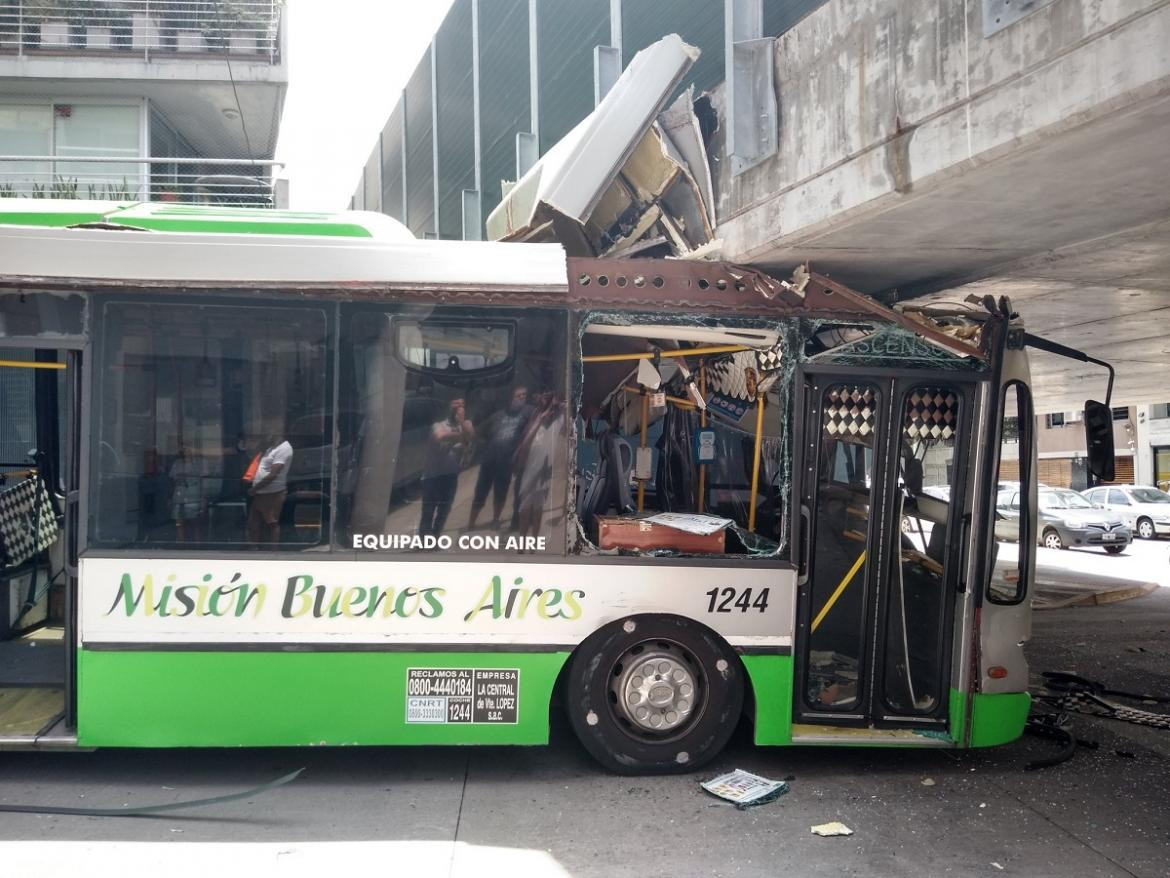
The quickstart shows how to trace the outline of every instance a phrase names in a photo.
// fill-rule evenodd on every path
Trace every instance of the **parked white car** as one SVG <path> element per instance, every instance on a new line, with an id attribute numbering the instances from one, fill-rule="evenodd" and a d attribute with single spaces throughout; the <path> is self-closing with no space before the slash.
<path id="1" fill-rule="evenodd" d="M 1095 506 L 1116 512 L 1137 535 L 1145 540 L 1161 535 L 1170 534 L 1170 494 L 1151 487 L 1128 485 L 1115 485 L 1092 488 L 1081 493 Z"/>

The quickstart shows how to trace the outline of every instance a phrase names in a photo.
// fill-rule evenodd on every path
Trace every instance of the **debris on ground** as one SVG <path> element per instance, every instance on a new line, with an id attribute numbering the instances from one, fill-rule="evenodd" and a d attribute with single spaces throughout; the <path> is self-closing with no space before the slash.
<path id="1" fill-rule="evenodd" d="M 823 824 L 815 825 L 811 827 L 811 832 L 816 835 L 824 837 L 845 836 L 853 835 L 853 830 L 841 822 L 837 821 L 833 821 Z"/>
<path id="2" fill-rule="evenodd" d="M 740 810 L 773 801 L 790 790 L 786 781 L 775 781 L 740 769 L 736 769 L 705 782 L 700 782 L 700 786 L 709 793 L 733 803 Z"/>
<path id="3" fill-rule="evenodd" d="M 924 786 L 934 786 L 936 783 L 934 779 L 927 777 L 929 778 L 925 778 L 920 782 Z"/>
<path id="4" fill-rule="evenodd" d="M 1125 601 L 1145 596 L 1157 590 L 1159 586 L 1156 582 L 1142 581 L 1062 570 L 1047 570 L 1038 564 L 1036 574 L 1037 583 L 1033 591 L 1032 608 L 1038 610 L 1059 609 L 1071 606 L 1100 605 Z"/>

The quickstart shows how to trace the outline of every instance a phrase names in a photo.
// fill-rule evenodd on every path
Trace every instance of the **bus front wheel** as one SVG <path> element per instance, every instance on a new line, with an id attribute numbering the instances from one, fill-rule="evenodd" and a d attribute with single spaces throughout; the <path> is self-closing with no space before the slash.
<path id="1" fill-rule="evenodd" d="M 742 664 L 728 646 L 710 630 L 677 616 L 633 616 L 601 629 L 580 645 L 571 660 L 567 684 L 567 703 L 571 725 L 584 746 L 604 767 L 621 774 L 665 774 L 692 771 L 718 754 L 732 733 L 742 710 L 744 689 Z"/>

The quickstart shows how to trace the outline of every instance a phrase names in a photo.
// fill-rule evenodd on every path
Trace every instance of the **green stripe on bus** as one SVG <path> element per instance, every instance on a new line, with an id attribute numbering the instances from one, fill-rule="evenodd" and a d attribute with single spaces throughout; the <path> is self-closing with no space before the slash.
<path id="1" fill-rule="evenodd" d="M 755 706 L 754 742 L 761 745 L 782 745 L 791 743 L 792 737 L 793 679 L 793 661 L 791 656 L 746 655 L 741 657 L 753 689 Z"/>
<path id="2" fill-rule="evenodd" d="M 949 710 L 948 717 L 950 738 L 961 747 L 967 719 L 966 711 L 968 702 L 966 693 L 959 690 L 949 689 Z"/>
<path id="3" fill-rule="evenodd" d="M 362 226 L 350 223 L 304 223 L 275 221 L 265 222 L 251 220 L 243 221 L 233 221 L 229 219 L 212 219 L 195 217 L 170 219 L 153 216 L 133 217 L 129 216 L 120 218 L 111 217 L 110 222 L 120 222 L 137 227 L 161 232 L 253 234 L 308 236 L 353 237 L 372 237 L 370 231 Z"/>
<path id="4" fill-rule="evenodd" d="M 92 211 L 88 212 L 67 212 L 57 213 L 53 212 L 5 211 L 0 211 L 0 225 L 7 226 L 65 227 L 80 224 L 106 221 L 105 213 Z"/>
<path id="5" fill-rule="evenodd" d="M 1022 693 L 984 694 L 973 694 L 971 706 L 972 713 L 970 747 L 987 747 L 1011 742 L 1021 736 L 1030 710 L 1031 698 L 1028 692 Z"/>
<path id="6" fill-rule="evenodd" d="M 80 651 L 78 655 L 78 744 L 83 747 L 138 746 L 150 747 L 461 744 L 547 744 L 551 692 L 568 653 L 218 652 Z M 406 723 L 406 680 L 408 668 L 514 668 L 519 670 L 518 714 L 516 723 Z"/>

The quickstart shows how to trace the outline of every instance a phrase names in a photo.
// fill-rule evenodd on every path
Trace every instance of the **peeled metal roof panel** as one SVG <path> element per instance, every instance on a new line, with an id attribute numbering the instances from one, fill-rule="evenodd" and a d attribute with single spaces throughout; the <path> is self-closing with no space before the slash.
<path id="1" fill-rule="evenodd" d="M 637 54 L 597 108 L 544 155 L 507 194 L 487 219 L 488 236 L 495 240 L 522 236 L 533 225 L 542 204 L 579 223 L 583 223 L 700 53 L 697 48 L 684 42 L 677 34 L 670 34 Z"/>

